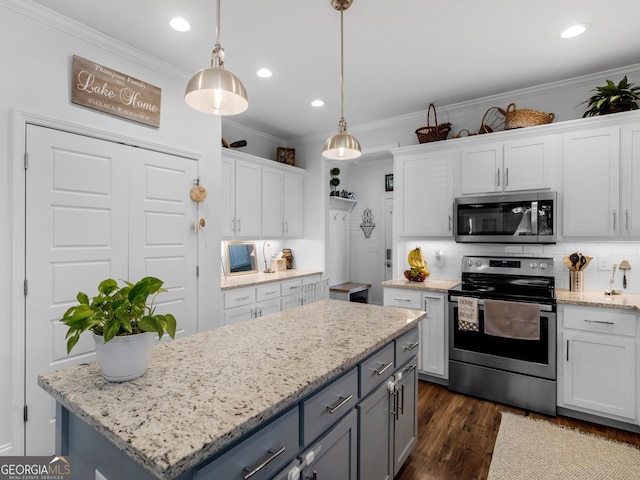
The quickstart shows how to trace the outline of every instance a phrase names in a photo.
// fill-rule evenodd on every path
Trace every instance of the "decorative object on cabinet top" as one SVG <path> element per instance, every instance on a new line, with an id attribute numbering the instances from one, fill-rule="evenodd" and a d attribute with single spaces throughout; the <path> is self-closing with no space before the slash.
<path id="1" fill-rule="evenodd" d="M 505 126 L 505 121 L 507 113 L 506 111 L 499 107 L 490 107 L 485 113 L 482 118 L 481 125 L 479 129 L 478 134 L 482 134 L 491 133 L 498 131 L 504 130 Z"/>
<path id="2" fill-rule="evenodd" d="M 587 104 L 588 110 L 583 114 L 583 118 L 591 116 L 603 115 L 638 109 L 637 101 L 640 100 L 640 87 L 629 83 L 626 75 L 617 85 L 610 80 L 606 80 L 607 85 L 594 88 L 596 93 L 579 105 Z"/>
<path id="3" fill-rule="evenodd" d="M 547 124 L 552 122 L 555 118 L 555 114 L 541 112 L 536 110 L 524 109 L 517 110 L 515 102 L 508 105 L 506 110 L 505 127 L 506 130 Z"/>
<path id="4" fill-rule="evenodd" d="M 284 163 L 288 165 L 295 166 L 295 149 L 293 148 L 277 147 L 276 152 L 276 158 L 279 163 Z"/>
<path id="5" fill-rule="evenodd" d="M 222 146 L 225 148 L 239 148 L 247 146 L 248 144 L 246 140 L 240 140 L 229 143 L 223 136 L 222 138 Z"/>
<path id="6" fill-rule="evenodd" d="M 420 144 L 444 140 L 445 140 L 451 130 L 451 124 L 449 121 L 438 125 L 436 110 L 434 104 L 430 102 L 427 113 L 427 126 L 419 128 L 415 131 Z M 431 125 L 430 120 L 431 112 L 433 109 L 434 125 Z"/>

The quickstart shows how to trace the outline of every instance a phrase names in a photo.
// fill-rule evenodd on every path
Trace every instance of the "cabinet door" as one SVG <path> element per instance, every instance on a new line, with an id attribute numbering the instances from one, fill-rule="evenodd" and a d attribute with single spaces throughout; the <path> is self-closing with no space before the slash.
<path id="1" fill-rule="evenodd" d="M 504 170 L 503 179 L 504 191 L 516 191 L 551 188 L 553 176 L 552 145 L 554 137 L 546 136 L 508 142 L 504 143 Z"/>
<path id="2" fill-rule="evenodd" d="M 234 161 L 223 157 L 221 163 L 220 195 L 219 199 L 220 205 L 221 237 L 225 238 L 233 238 L 235 225 L 235 186 Z"/>
<path id="3" fill-rule="evenodd" d="M 283 209 L 283 183 L 284 177 L 283 172 L 273 169 L 262 167 L 262 200 L 261 204 L 262 210 L 262 236 L 269 238 L 278 237 L 282 236 L 284 232 Z"/>
<path id="4" fill-rule="evenodd" d="M 636 419 L 635 406 L 636 373 L 635 362 L 635 338 L 610 335 L 602 335 L 564 330 L 564 404 L 568 407 L 572 406 L 584 408 L 593 411 L 631 419 Z"/>
<path id="5" fill-rule="evenodd" d="M 281 311 L 281 306 L 279 297 L 278 299 L 274 299 L 267 301 L 261 302 L 256 305 L 256 317 L 262 317 L 268 315 L 272 313 L 276 313 Z"/>
<path id="6" fill-rule="evenodd" d="M 622 235 L 627 238 L 640 238 L 640 189 L 636 187 L 640 184 L 640 124 L 634 124 L 622 128 L 622 137 L 621 141 L 622 149 L 621 155 L 622 161 L 621 167 L 622 189 L 622 194 L 621 225 Z"/>
<path id="7" fill-rule="evenodd" d="M 364 480 L 387 480 L 392 478 L 393 470 L 391 458 L 391 429 L 393 418 L 390 411 L 390 395 L 385 381 L 368 397 L 358 405 L 359 429 L 358 459 L 359 469 L 359 479 Z"/>
<path id="8" fill-rule="evenodd" d="M 414 357 L 405 367 L 401 369 L 403 373 L 402 379 L 396 384 L 397 391 L 396 396 L 396 419 L 394 425 L 393 458 L 394 469 L 393 476 L 397 474 L 411 452 L 417 441 L 417 357 Z"/>
<path id="9" fill-rule="evenodd" d="M 283 213 L 284 227 L 284 233 L 285 237 L 294 238 L 301 238 L 303 234 L 303 174 L 285 172 L 284 175 Z"/>
<path id="10" fill-rule="evenodd" d="M 565 134 L 564 139 L 563 174 L 563 237 L 617 237 L 620 231 L 619 204 L 619 128 L 612 127 Z"/>
<path id="11" fill-rule="evenodd" d="M 503 152 L 502 143 L 490 144 L 463 149 L 461 153 L 460 190 L 462 194 L 489 193 L 502 191 L 503 185 L 502 174 Z"/>
<path id="12" fill-rule="evenodd" d="M 317 453 L 313 462 L 303 470 L 302 479 L 325 479 L 356 480 L 357 470 L 357 416 L 354 408 L 350 413 L 342 420 L 325 436 L 310 449 Z M 303 452 L 302 458 L 305 458 L 307 452 Z"/>
<path id="13" fill-rule="evenodd" d="M 395 182 L 398 186 L 397 197 L 400 203 L 395 210 L 400 213 L 401 236 L 431 236 L 452 237 L 453 230 L 453 153 L 448 151 L 436 154 L 414 156 L 398 159 L 397 165 L 401 182 Z"/>
<path id="14" fill-rule="evenodd" d="M 448 335 L 446 321 L 445 296 L 434 294 L 425 294 L 424 299 L 424 309 L 427 313 L 427 318 L 419 324 L 421 339 L 421 346 L 419 362 L 419 370 L 428 374 L 436 375 L 447 378 L 448 350 Z"/>
<path id="15" fill-rule="evenodd" d="M 252 163 L 236 160 L 235 163 L 235 233 L 236 237 L 260 237 L 261 211 L 260 207 L 261 197 L 261 167 Z"/>
<path id="16" fill-rule="evenodd" d="M 250 320 L 255 318 L 255 314 L 256 310 L 255 304 L 251 304 L 242 306 L 228 309 L 224 311 L 224 325 L 229 325 L 238 323 Z"/>

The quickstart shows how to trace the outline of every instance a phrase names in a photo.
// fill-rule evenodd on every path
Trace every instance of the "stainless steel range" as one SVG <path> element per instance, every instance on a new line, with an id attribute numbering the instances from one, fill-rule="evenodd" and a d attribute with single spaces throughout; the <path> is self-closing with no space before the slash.
<path id="1" fill-rule="evenodd" d="M 464 256 L 462 260 L 462 283 L 449 290 L 449 386 L 450 390 L 549 415 L 556 416 L 556 309 L 554 267 L 552 258 L 520 257 Z"/>

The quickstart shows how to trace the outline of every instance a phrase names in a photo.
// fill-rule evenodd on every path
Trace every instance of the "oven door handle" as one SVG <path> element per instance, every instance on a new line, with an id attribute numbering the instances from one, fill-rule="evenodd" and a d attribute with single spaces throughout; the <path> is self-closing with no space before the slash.
<path id="1" fill-rule="evenodd" d="M 540 311 L 549 312 L 553 312 L 554 310 L 554 305 L 540 304 L 539 305 Z M 458 303 L 459 296 L 454 296 L 450 295 L 449 298 L 449 302 L 454 303 Z M 484 299 L 480 298 L 478 298 L 478 307 L 483 307 L 484 305 Z M 525 302 L 521 302 L 519 303 L 523 303 Z"/>

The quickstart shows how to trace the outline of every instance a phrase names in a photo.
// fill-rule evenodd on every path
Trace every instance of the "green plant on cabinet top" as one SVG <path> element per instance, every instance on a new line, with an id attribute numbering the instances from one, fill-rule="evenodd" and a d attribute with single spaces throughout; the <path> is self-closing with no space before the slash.
<path id="1" fill-rule="evenodd" d="M 594 88 L 596 93 L 579 105 L 587 104 L 588 110 L 584 113 L 583 117 L 603 115 L 613 113 L 624 111 L 637 110 L 638 106 L 637 101 L 640 100 L 640 87 L 634 86 L 628 82 L 626 75 L 617 85 L 610 80 L 606 80 L 607 85 Z"/>

